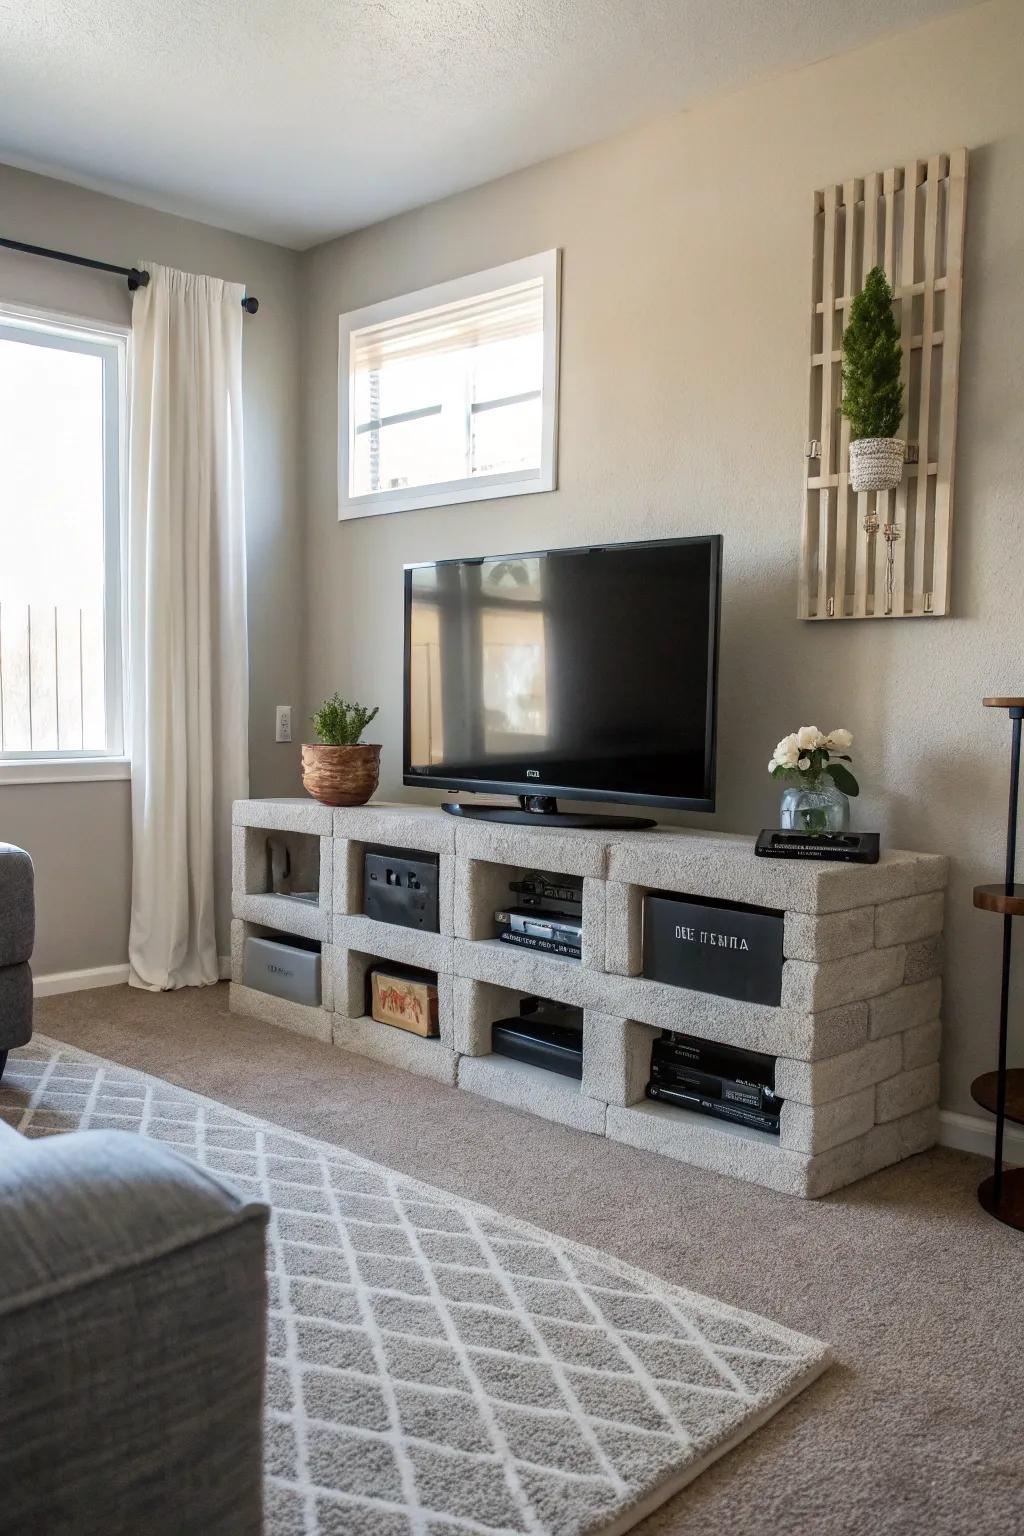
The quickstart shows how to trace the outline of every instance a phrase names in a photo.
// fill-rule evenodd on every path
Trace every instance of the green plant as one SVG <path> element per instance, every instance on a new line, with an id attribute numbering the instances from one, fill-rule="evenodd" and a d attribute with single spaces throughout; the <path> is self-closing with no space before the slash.
<path id="1" fill-rule="evenodd" d="M 345 701 L 336 693 L 324 702 L 311 718 L 317 740 L 323 744 L 333 746 L 357 745 L 365 729 L 378 713 L 378 706 L 370 709 L 358 704 L 351 704 Z"/>
<path id="2" fill-rule="evenodd" d="M 902 347 L 892 308 L 894 295 L 881 268 L 876 266 L 868 273 L 862 289 L 852 302 L 842 345 L 843 414 L 849 420 L 851 439 L 896 437 L 903 415 Z"/>

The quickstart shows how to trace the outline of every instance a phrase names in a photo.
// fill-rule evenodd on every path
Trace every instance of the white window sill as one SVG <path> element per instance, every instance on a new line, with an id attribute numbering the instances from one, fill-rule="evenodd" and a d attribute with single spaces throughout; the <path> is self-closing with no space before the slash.
<path id="1" fill-rule="evenodd" d="M 0 787 L 5 785 L 111 781 L 130 779 L 131 763 L 126 757 L 55 757 L 49 758 L 0 759 Z"/>

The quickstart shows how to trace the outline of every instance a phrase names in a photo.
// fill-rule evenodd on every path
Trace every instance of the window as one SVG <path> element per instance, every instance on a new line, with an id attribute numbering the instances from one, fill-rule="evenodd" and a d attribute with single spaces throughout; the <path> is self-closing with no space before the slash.
<path id="1" fill-rule="evenodd" d="M 0 782 L 18 777 L 114 777 L 117 769 L 99 770 L 96 759 L 119 759 L 123 751 L 121 576 L 121 498 L 126 336 L 118 332 L 87 329 L 72 322 L 0 309 Z"/>
<path id="2" fill-rule="evenodd" d="M 554 250 L 341 316 L 339 357 L 339 518 L 555 489 L 558 331 L 558 252 Z"/>

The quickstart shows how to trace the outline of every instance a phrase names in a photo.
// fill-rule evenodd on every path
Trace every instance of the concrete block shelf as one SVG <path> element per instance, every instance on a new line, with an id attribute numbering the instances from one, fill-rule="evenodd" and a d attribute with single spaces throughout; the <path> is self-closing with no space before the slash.
<path id="1" fill-rule="evenodd" d="M 645 834 L 555 829 L 456 820 L 430 807 L 384 803 L 336 810 L 295 800 L 243 800 L 234 806 L 232 1010 L 326 1039 L 340 1047 L 583 1130 L 802 1197 L 817 1197 L 930 1146 L 937 1135 L 943 900 L 948 862 L 940 856 L 888 850 L 876 866 L 756 859 L 751 837 L 660 827 Z M 769 909 L 783 916 L 782 996 L 779 1007 L 743 1002 L 643 977 L 643 900 L 652 891 Z M 645 1099 L 653 1041 L 664 1027 L 776 1056 L 776 1090 L 784 1100 L 777 1136 Z M 516 948 L 495 937 L 494 909 L 509 902 L 509 881 L 536 871 L 583 880 L 583 954 L 579 961 Z M 440 931 L 427 933 L 373 920 L 362 914 L 363 857 L 369 845 L 418 850 L 439 856 Z M 584 1017 L 582 1082 L 492 1054 L 491 1026 L 530 995 L 580 1007 Z M 309 1009 L 241 986 L 241 949 L 247 933 L 299 934 L 322 942 L 323 1004 Z M 440 1038 L 424 1039 L 376 1022 L 366 1013 L 366 972 L 379 960 L 414 966 L 438 976 Z M 311 883 L 320 900 L 304 903 L 270 889 L 266 837 L 285 838 L 296 880 Z"/>

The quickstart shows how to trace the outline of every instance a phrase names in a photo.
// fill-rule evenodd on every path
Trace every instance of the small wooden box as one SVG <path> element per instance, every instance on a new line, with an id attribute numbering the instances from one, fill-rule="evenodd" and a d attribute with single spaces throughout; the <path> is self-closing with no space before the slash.
<path id="1" fill-rule="evenodd" d="M 423 1037 L 438 1036 L 438 993 L 436 984 L 384 970 L 374 970 L 371 975 L 371 1012 L 374 1020 L 400 1028 Z"/>

